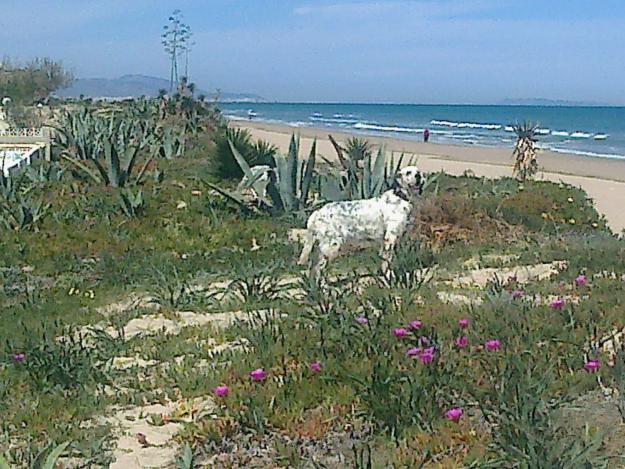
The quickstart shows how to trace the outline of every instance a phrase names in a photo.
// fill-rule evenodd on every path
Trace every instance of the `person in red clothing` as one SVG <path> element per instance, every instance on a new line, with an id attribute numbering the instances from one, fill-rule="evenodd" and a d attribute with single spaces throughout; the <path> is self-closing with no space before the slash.
<path id="1" fill-rule="evenodd" d="M 429 138 L 430 134 L 429 129 L 426 128 L 423 133 L 423 140 L 426 144 L 429 140 Z"/>

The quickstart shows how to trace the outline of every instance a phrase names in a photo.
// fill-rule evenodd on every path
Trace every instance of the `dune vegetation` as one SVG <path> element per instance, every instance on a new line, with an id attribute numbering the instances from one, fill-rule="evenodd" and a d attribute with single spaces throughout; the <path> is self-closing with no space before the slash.
<path id="1" fill-rule="evenodd" d="M 63 104 L 52 112 L 55 140 L 52 159 L 0 180 L 0 410 L 0 467 L 308 467 L 312 468 L 461 467 L 577 468 L 622 467 L 625 431 L 625 355 L 622 350 L 623 306 L 625 295 L 625 242 L 611 233 L 583 190 L 564 184 L 525 180 L 431 174 L 414 215 L 415 224 L 394 256 L 391 277 L 380 276 L 378 257 L 370 250 L 343 258 L 333 264 L 322 289 L 295 262 L 300 247 L 296 236 L 308 213 L 327 201 L 372 197 L 387 187 L 396 168 L 410 156 L 390 155 L 361 141 L 335 142 L 340 155 L 331 161 L 311 148 L 300 148 L 295 135 L 286 154 L 240 130 L 230 130 L 216 109 L 183 90 L 175 96 L 105 104 L 85 102 Z M 270 180 L 263 200 L 252 200 L 249 192 L 263 193 L 252 174 L 245 186 L 236 184 L 256 163 L 275 167 L 280 180 Z"/>

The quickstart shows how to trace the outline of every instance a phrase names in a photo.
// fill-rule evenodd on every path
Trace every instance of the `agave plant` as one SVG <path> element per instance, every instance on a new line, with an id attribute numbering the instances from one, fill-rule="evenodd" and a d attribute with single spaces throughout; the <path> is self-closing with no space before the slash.
<path id="1" fill-rule="evenodd" d="M 246 179 L 245 184 L 241 185 L 240 189 L 253 189 L 260 201 L 263 209 L 275 214 L 300 212 L 308 207 L 313 180 L 315 174 L 316 152 L 316 139 L 313 143 L 310 154 L 306 160 L 298 160 L 299 146 L 299 139 L 293 135 L 290 142 L 289 151 L 286 157 L 278 155 L 275 157 L 276 167 L 270 174 L 271 178 L 269 183 L 259 180 L 264 173 L 254 171 L 246 159 L 238 150 L 233 141 L 229 142 L 231 151 Z M 208 186 L 217 191 L 231 201 L 243 207 L 248 207 L 242 194 L 227 191 L 213 184 L 205 182 Z"/>
<path id="2" fill-rule="evenodd" d="M 139 191 L 135 194 L 130 190 L 126 190 L 119 193 L 119 203 L 122 210 L 125 215 L 129 218 L 133 218 L 141 215 L 145 209 L 145 200 L 143 196 L 143 191 Z"/>
<path id="3" fill-rule="evenodd" d="M 85 125 L 67 129 L 58 129 L 61 136 L 56 142 L 61 148 L 60 156 L 96 183 L 117 187 L 124 187 L 133 171 L 136 160 L 140 150 L 154 144 L 155 134 L 155 129 L 152 122 L 126 118 L 113 114 L 109 117 L 95 116 L 89 113 L 85 114 L 81 112 L 78 119 L 70 117 L 71 122 L 81 122 Z M 92 143 L 77 147 L 76 144 L 88 140 Z M 85 136 L 84 133 L 91 131 L 91 135 Z"/>
<path id="4" fill-rule="evenodd" d="M 339 176 L 335 173 L 327 176 L 324 181 L 321 181 L 320 190 L 322 198 L 329 200 L 350 200 L 376 197 L 391 187 L 394 176 L 403 164 L 404 155 L 403 154 L 396 160 L 394 155 L 387 161 L 385 149 L 380 147 L 374 160 L 372 148 L 368 141 L 363 139 L 351 138 L 347 144 L 347 148 L 342 148 L 330 134 L 329 138 L 334 147 L 338 157 L 338 163 L 326 160 L 332 166 L 340 171 Z"/>
<path id="5" fill-rule="evenodd" d="M 517 141 L 513 150 L 514 166 L 513 172 L 519 179 L 523 181 L 534 176 L 538 172 L 537 153 L 538 149 L 536 145 L 536 132 L 538 125 L 528 122 L 524 122 L 523 124 L 514 126 L 513 129 L 517 136 Z"/>
<path id="6" fill-rule="evenodd" d="M 37 231 L 40 224 L 49 212 L 50 204 L 46 204 L 42 201 L 35 201 L 28 199 L 24 199 L 20 198 L 9 202 L 5 201 L 0 202 L 0 225 L 3 225 L 6 229 L 16 231 Z"/>

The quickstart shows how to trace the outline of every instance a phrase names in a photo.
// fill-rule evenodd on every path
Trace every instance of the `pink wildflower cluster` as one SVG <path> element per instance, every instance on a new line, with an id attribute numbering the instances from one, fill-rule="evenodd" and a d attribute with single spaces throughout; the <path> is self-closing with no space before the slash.
<path id="1" fill-rule="evenodd" d="M 581 274 L 575 278 L 575 285 L 578 286 L 583 286 L 587 285 L 587 278 L 585 275 Z"/>
<path id="2" fill-rule="evenodd" d="M 417 357 L 424 364 L 430 364 L 434 359 L 435 347 L 430 347 L 423 349 L 418 347 L 408 349 L 407 354 L 410 357 Z"/>
<path id="3" fill-rule="evenodd" d="M 454 422 L 458 422 L 462 416 L 463 414 L 463 409 L 461 408 L 451 408 L 445 412 L 445 417 L 449 420 L 453 421 Z"/>

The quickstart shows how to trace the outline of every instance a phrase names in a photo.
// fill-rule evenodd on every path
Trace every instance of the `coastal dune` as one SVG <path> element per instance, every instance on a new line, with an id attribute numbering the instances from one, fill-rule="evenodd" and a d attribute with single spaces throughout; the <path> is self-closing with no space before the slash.
<path id="1" fill-rule="evenodd" d="M 599 212 L 605 214 L 611 229 L 618 234 L 625 229 L 625 211 L 622 206 L 625 201 L 625 161 L 613 159 L 585 157 L 577 155 L 557 153 L 544 150 L 539 153 L 540 172 L 536 178 L 557 182 L 561 181 L 584 189 L 595 202 Z M 425 143 L 388 137 L 367 136 L 368 141 L 376 145 L 383 145 L 388 152 L 403 153 L 425 172 L 445 171 L 450 174 L 459 175 L 468 170 L 473 172 L 476 176 L 494 178 L 512 175 L 511 151 L 506 148 L 493 148 Z M 317 139 L 317 154 L 332 160 L 337 157 L 327 134 L 331 133 L 339 142 L 344 141 L 352 134 L 331 129 L 304 127 L 295 128 L 290 126 L 270 123 L 233 121 L 232 125 L 248 129 L 254 138 L 262 139 L 274 144 L 284 153 L 288 150 L 291 134 L 295 132 L 300 135 L 302 150 L 299 154 L 307 154 L 312 144 L 313 139 Z"/>

